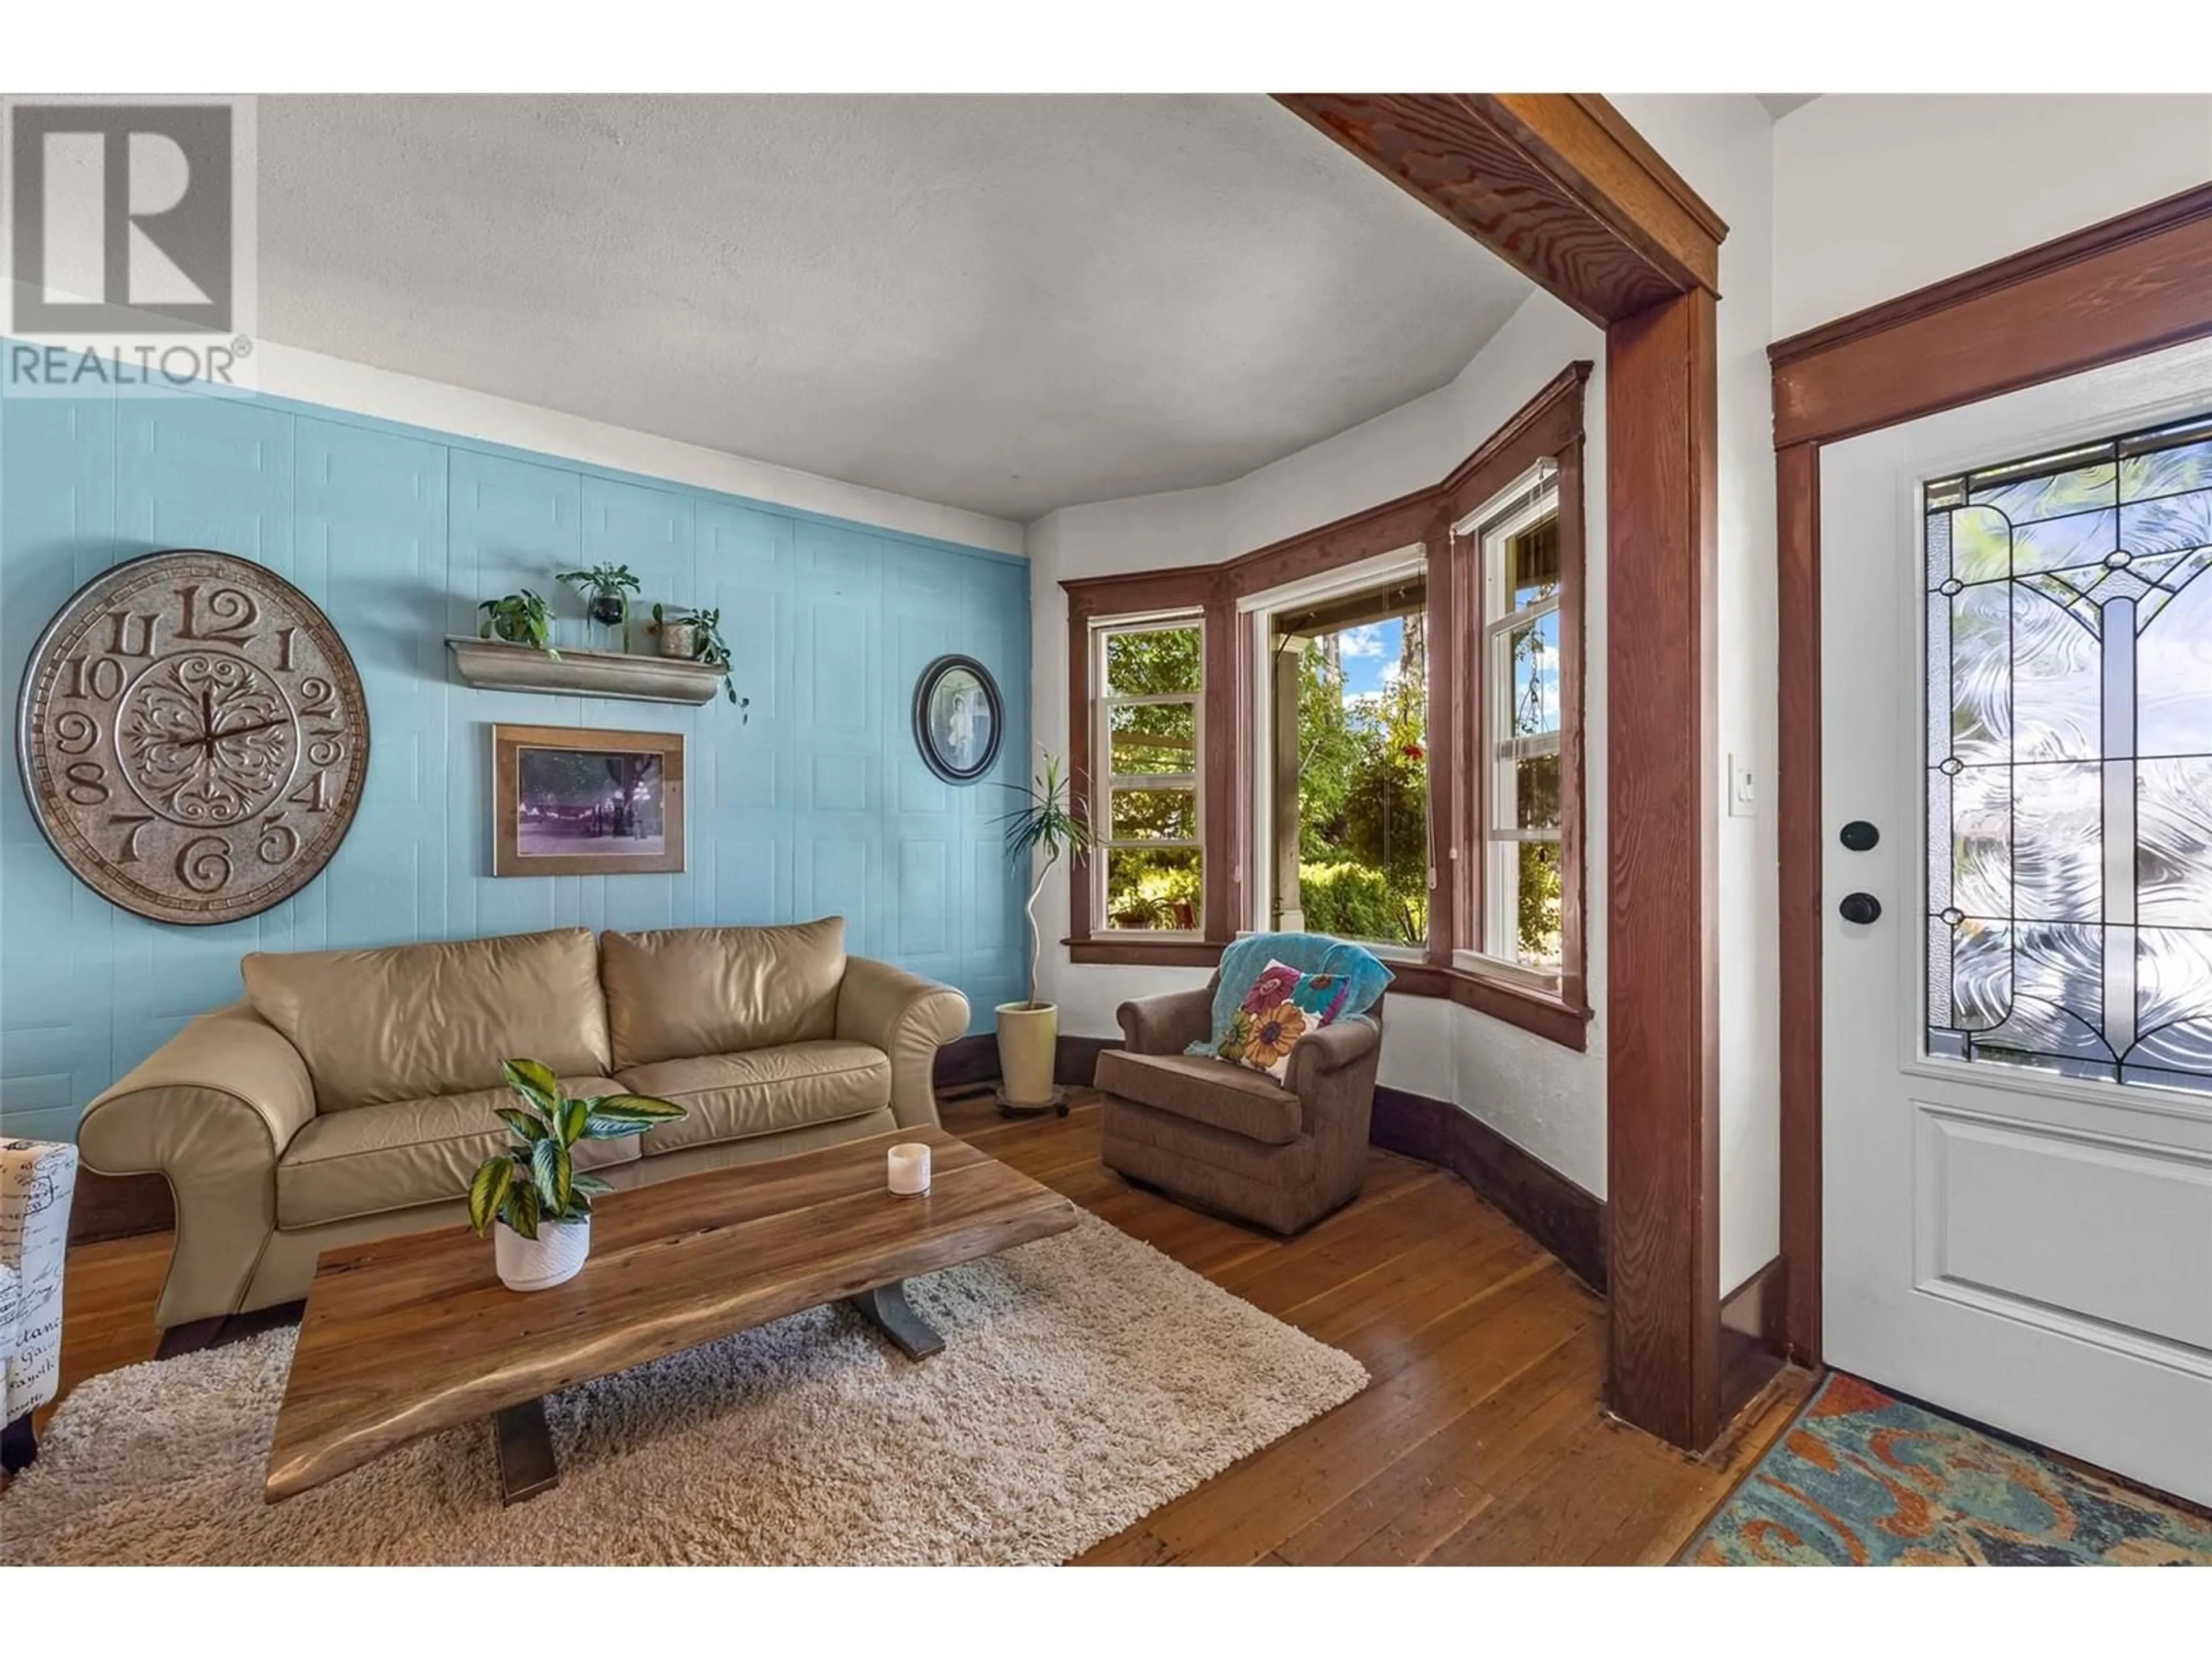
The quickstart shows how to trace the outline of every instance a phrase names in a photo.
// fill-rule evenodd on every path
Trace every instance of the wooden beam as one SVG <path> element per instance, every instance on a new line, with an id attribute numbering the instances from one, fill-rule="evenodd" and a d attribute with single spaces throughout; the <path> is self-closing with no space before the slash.
<path id="1" fill-rule="evenodd" d="M 2212 183 L 1774 343 L 1771 349 L 1777 449 L 1811 441 L 1830 442 L 2201 337 L 2212 324 Z"/>
<path id="2" fill-rule="evenodd" d="M 1612 1303 L 1609 1404 L 1627 1420 L 1689 1449 L 1709 1446 L 1720 1432 L 1718 1235 L 1717 915 L 1718 780 L 1716 623 L 1717 394 L 1714 296 L 1698 289 L 1608 330 L 1607 388 L 1609 528 L 1607 614 L 1608 795 L 1607 1073 L 1609 1289 Z"/>
<path id="3" fill-rule="evenodd" d="M 1822 1003 L 1821 653 L 1818 445 L 1803 442 L 1778 455 L 1778 812 L 1780 956 L 1781 1220 L 1783 1255 L 1788 1262 L 1783 1327 L 1788 1356 L 1809 1369 L 1820 1365 L 1821 1028 Z"/>
<path id="4" fill-rule="evenodd" d="M 1711 1445 L 1721 1429 L 1717 1129 L 1717 981 L 1712 922 L 1717 882 L 1718 742 L 1714 629 L 1717 422 L 1716 307 L 1722 221 L 1607 101 L 1588 94 L 1300 94 L 1279 95 L 1284 105 L 1607 331 L 1607 724 L 1608 754 L 1607 1132 L 1609 1174 L 1610 1405 L 1630 1421 L 1693 1450 Z"/>
<path id="5" fill-rule="evenodd" d="M 1717 249 L 1727 227 L 1605 99 L 1591 94 L 1279 94 L 1279 101 L 1475 238 L 1516 269 L 1601 326 L 1630 317 L 1692 287 L 1717 295 Z"/>

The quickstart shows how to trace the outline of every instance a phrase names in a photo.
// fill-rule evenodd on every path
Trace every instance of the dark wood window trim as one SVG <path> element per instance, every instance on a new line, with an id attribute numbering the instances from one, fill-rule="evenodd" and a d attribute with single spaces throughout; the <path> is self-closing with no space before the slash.
<path id="1" fill-rule="evenodd" d="M 1213 565 L 1064 580 L 1069 598 L 1069 749 L 1077 794 L 1089 802 L 1093 748 L 1091 633 L 1097 622 L 1182 610 L 1205 618 L 1203 938 L 1115 937 L 1097 927 L 1087 862 L 1073 867 L 1068 951 L 1076 963 L 1211 967 L 1247 912 L 1253 859 L 1246 803 L 1260 779 L 1250 742 L 1253 662 L 1239 599 L 1420 542 L 1430 547 L 1431 753 L 1451 763 L 1432 772 L 1431 836 L 1437 873 L 1424 960 L 1392 963 L 1399 993 L 1444 998 L 1580 1051 L 1587 1042 L 1583 793 L 1584 617 L 1583 392 L 1593 364 L 1571 362 L 1438 483 Z M 1562 682 L 1563 973 L 1557 994 L 1454 962 L 1467 919 L 1480 916 L 1486 778 L 1479 678 L 1471 689 L 1462 683 L 1481 630 L 1479 558 L 1450 547 L 1450 528 L 1547 459 L 1558 467 L 1562 579 L 1562 655 L 1572 667 Z"/>
<path id="2" fill-rule="evenodd" d="M 1817 1366 L 1821 1352 L 1823 800 L 1821 785 L 1820 452 L 1822 445 L 2212 335 L 2212 185 L 2208 184 L 1778 342 L 1770 348 L 1776 421 L 1778 587 L 1778 814 L 1780 903 L 1782 1322 L 1791 1358 Z"/>

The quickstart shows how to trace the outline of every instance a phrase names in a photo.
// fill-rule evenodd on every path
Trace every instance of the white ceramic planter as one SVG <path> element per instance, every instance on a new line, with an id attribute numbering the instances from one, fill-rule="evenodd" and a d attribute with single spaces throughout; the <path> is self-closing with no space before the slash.
<path id="1" fill-rule="evenodd" d="M 1053 1004 L 1034 1006 L 1023 1003 L 1008 1003 L 996 1006 L 998 1042 L 1001 1058 L 1001 1081 L 1006 1100 L 1016 1105 L 1048 1105 L 1053 1099 L 1057 1011 Z"/>
<path id="2" fill-rule="evenodd" d="M 526 1239 L 501 1221 L 494 1228 L 495 1266 L 500 1279 L 510 1290 L 540 1291 L 565 1282 L 577 1274 L 587 1257 L 590 1242 L 590 1219 L 586 1217 L 572 1221 L 540 1221 L 536 1241 Z"/>

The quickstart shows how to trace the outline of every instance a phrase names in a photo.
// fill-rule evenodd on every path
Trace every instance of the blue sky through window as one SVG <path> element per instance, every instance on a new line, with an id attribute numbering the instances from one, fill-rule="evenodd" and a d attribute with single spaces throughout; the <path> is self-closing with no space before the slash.
<path id="1" fill-rule="evenodd" d="M 1393 618 L 1342 630 L 1340 651 L 1344 676 L 1343 696 L 1346 702 L 1380 692 L 1395 676 L 1405 649 L 1403 620 Z"/>

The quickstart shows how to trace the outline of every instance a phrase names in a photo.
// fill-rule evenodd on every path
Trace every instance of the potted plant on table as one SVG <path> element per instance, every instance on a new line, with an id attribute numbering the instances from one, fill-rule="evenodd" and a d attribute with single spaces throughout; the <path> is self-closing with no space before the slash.
<path id="1" fill-rule="evenodd" d="M 532 1059 L 502 1060 L 501 1073 L 521 1105 L 495 1109 L 517 1143 L 487 1159 L 474 1173 L 467 1194 L 471 1225 L 479 1236 L 495 1224 L 495 1266 L 501 1279 L 512 1290 L 548 1289 L 574 1276 L 589 1254 L 591 1197 L 612 1189 L 605 1180 L 574 1170 L 573 1148 L 580 1139 L 618 1139 L 686 1116 L 685 1109 L 659 1097 L 623 1093 L 586 1098 L 569 1097 L 549 1067 Z"/>
<path id="2" fill-rule="evenodd" d="M 1055 1097 L 1053 1078 L 1057 1032 L 1057 1006 L 1038 1000 L 1036 971 L 1042 946 L 1035 907 L 1047 877 L 1064 856 L 1087 852 L 1095 841 L 1083 802 L 1075 798 L 1057 757 L 1044 755 L 1042 771 L 1023 790 L 1024 804 L 1003 816 L 1008 858 L 1017 869 L 1034 866 L 1034 878 L 1025 907 L 1031 941 L 1027 1001 L 997 1006 L 997 1039 L 1001 1059 L 1002 1108 L 1016 1112 L 1066 1108 Z"/>
<path id="3" fill-rule="evenodd" d="M 479 630 L 480 638 L 494 638 L 544 651 L 548 657 L 558 660 L 558 652 L 551 646 L 551 610 L 545 600 L 531 590 L 524 589 L 497 599 L 481 602 L 479 610 L 488 614 Z"/>
<path id="4" fill-rule="evenodd" d="M 629 622 L 629 598 L 641 589 L 641 580 L 624 564 L 603 563 L 584 569 L 557 573 L 556 580 L 587 598 L 587 613 L 592 621 L 610 629 L 618 626 L 623 629 L 623 649 L 626 653 L 630 648 Z"/>

